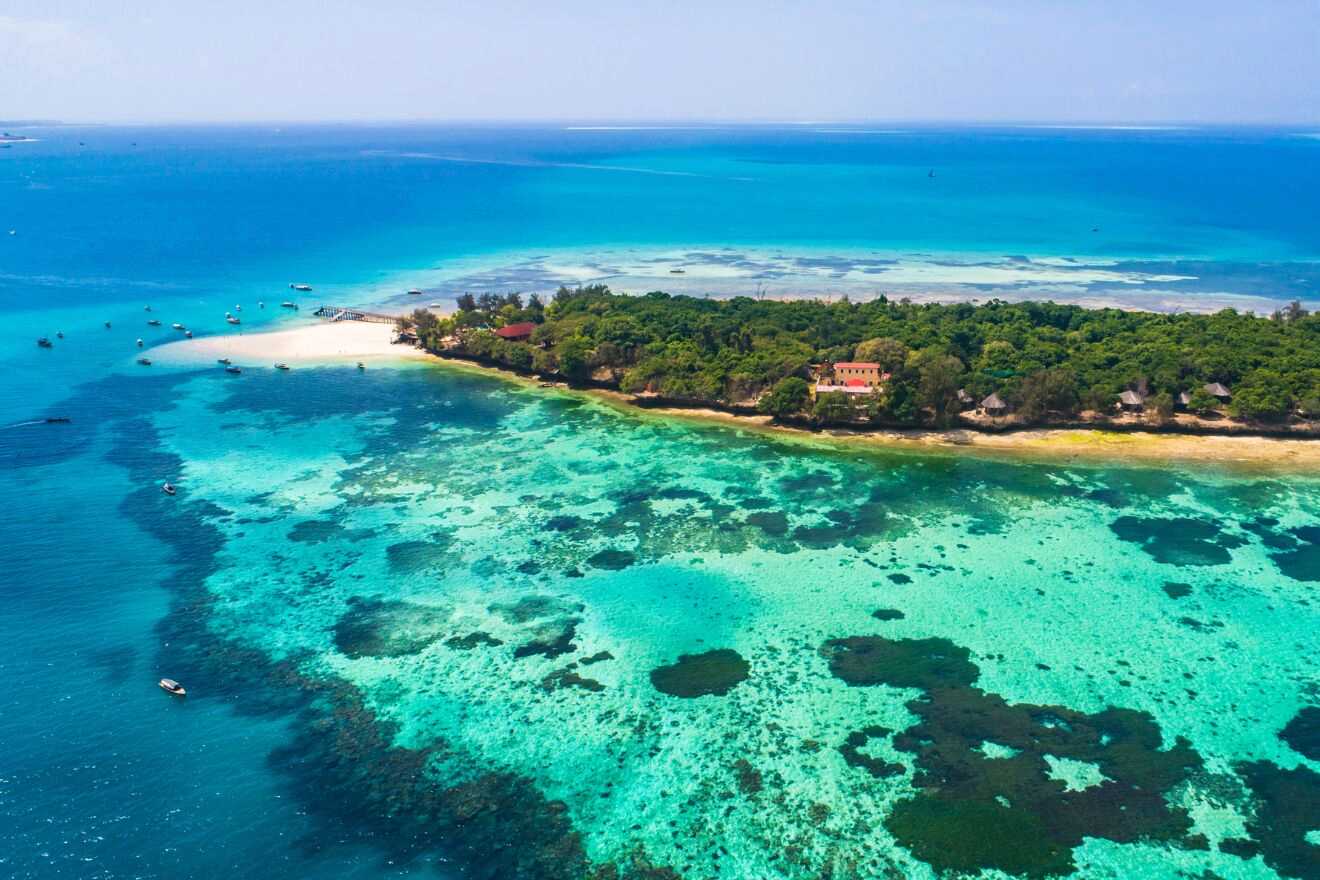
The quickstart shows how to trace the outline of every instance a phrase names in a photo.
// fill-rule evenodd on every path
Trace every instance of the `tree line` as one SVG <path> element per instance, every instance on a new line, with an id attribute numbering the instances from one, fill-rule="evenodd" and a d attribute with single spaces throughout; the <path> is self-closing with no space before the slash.
<path id="1" fill-rule="evenodd" d="M 752 404 L 777 417 L 810 415 L 823 422 L 867 421 L 897 425 L 947 424 L 967 400 L 998 392 L 1022 421 L 1041 424 L 1074 418 L 1083 411 L 1111 412 L 1121 391 L 1137 391 L 1155 416 L 1171 415 L 1184 391 L 1192 411 L 1224 410 L 1238 418 L 1269 423 L 1320 413 L 1320 319 L 1295 303 L 1267 318 L 1227 309 L 1211 314 L 1172 314 L 1088 308 L 1051 302 L 920 304 L 881 298 L 864 302 L 770 301 L 743 297 L 715 300 L 655 292 L 640 296 L 614 294 L 602 284 L 561 289 L 547 302 L 514 294 L 462 295 L 455 314 L 443 318 L 421 309 L 405 321 L 429 350 L 445 349 L 526 371 L 561 375 L 570 382 L 603 381 L 627 391 L 722 404 Z M 891 376 L 877 395 L 812 394 L 810 380 L 820 366 L 850 360 L 877 362 Z M 528 341 L 501 339 L 494 330 L 523 321 L 537 325 Z M 1202 388 L 1216 382 L 1229 386 L 1233 395 L 1226 407 Z"/>

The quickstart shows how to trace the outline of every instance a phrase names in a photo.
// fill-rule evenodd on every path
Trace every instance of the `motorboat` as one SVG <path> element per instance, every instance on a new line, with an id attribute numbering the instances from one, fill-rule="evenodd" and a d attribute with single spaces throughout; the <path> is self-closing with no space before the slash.
<path id="1" fill-rule="evenodd" d="M 153 363 L 149 358 L 145 357 L 137 358 L 137 364 L 145 366 L 149 366 Z"/>
<path id="2" fill-rule="evenodd" d="M 144 342 L 142 338 L 137 338 L 136 343 L 137 347 L 141 348 L 144 344 Z"/>
<path id="3" fill-rule="evenodd" d="M 191 330 L 185 330 L 185 337 L 188 338 L 192 338 L 193 334 Z"/>
<path id="4" fill-rule="evenodd" d="M 172 496 L 176 495 L 177 489 L 171 482 L 165 482 L 162 487 L 162 491 L 166 494 Z"/>
<path id="5" fill-rule="evenodd" d="M 231 360 L 228 358 L 220 358 L 217 362 L 222 365 L 227 366 L 231 364 Z"/>
<path id="6" fill-rule="evenodd" d="M 231 365 L 225 367 L 225 372 L 236 375 L 241 373 L 241 369 L 236 366 Z"/>
<path id="7" fill-rule="evenodd" d="M 275 369 L 283 371 L 288 371 L 290 368 L 288 364 L 284 363 L 276 363 L 274 366 Z"/>
<path id="8" fill-rule="evenodd" d="M 173 329 L 181 331 L 185 329 L 185 326 L 178 322 L 174 322 L 172 325 Z"/>
<path id="9" fill-rule="evenodd" d="M 669 270 L 671 274 L 685 274 L 685 270 L 681 268 L 676 268 Z"/>
<path id="10" fill-rule="evenodd" d="M 53 346 L 52 342 L 46 337 L 40 337 L 37 341 L 37 346 L 44 348 L 52 348 Z"/>
<path id="11" fill-rule="evenodd" d="M 145 311 L 150 312 L 152 311 L 152 307 L 150 305 L 146 305 L 144 308 Z"/>
<path id="12" fill-rule="evenodd" d="M 161 322 L 156 319 L 151 319 L 146 323 L 150 326 L 161 326 Z"/>
<path id="13" fill-rule="evenodd" d="M 357 366 L 356 364 L 358 370 L 365 370 L 365 364 L 362 362 L 357 362 Z"/>
<path id="14" fill-rule="evenodd" d="M 61 331 L 57 331 L 57 335 L 56 333 L 58 339 L 63 339 L 64 335 Z"/>
<path id="15" fill-rule="evenodd" d="M 104 324 L 105 328 L 109 329 L 110 327 L 111 329 L 111 322 L 109 321 L 105 321 Z"/>
<path id="16" fill-rule="evenodd" d="M 422 290 L 414 288 L 415 289 L 410 289 L 406 292 L 410 295 L 414 295 L 419 296 L 422 294 Z"/>
<path id="17" fill-rule="evenodd" d="M 179 683 L 173 679 L 163 678 L 158 683 L 159 687 L 172 695 L 181 697 L 186 696 L 186 689 Z"/>
<path id="18" fill-rule="evenodd" d="M 259 301 L 258 303 L 259 309 L 264 309 L 264 301 Z"/>
<path id="19" fill-rule="evenodd" d="M 232 315 L 226 318 L 226 320 L 230 325 L 236 325 L 241 323 L 240 319 Z"/>
<path id="20" fill-rule="evenodd" d="M 299 307 L 296 303 L 289 301 L 285 301 L 281 303 L 281 307 L 285 308 L 296 309 Z"/>
<path id="21" fill-rule="evenodd" d="M 242 307 L 238 304 L 236 304 L 235 309 L 237 311 L 241 311 Z"/>
<path id="22" fill-rule="evenodd" d="M 289 288 L 299 291 L 310 291 L 313 289 L 311 285 L 303 283 L 291 283 Z"/>

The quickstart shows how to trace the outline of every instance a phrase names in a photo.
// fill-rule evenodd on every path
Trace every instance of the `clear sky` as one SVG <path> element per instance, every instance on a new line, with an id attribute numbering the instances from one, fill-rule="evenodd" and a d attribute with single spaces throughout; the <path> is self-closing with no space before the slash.
<path id="1" fill-rule="evenodd" d="M 7 0 L 0 7 L 0 118 L 154 121 L 501 119 L 821 121 L 830 120 L 1320 122 L 1320 0 L 890 0 L 823 2 L 576 0 L 521 2 L 447 0 Z"/>

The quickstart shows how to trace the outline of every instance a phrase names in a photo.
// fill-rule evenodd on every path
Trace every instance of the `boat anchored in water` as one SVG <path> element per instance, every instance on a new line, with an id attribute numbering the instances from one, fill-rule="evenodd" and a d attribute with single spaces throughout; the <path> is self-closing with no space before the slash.
<path id="1" fill-rule="evenodd" d="M 186 689 L 179 683 L 173 679 L 163 678 L 158 683 L 159 687 L 174 696 L 186 696 Z"/>
<path id="2" fill-rule="evenodd" d="M 287 363 L 276 363 L 274 366 L 275 369 L 283 371 L 288 371 L 290 368 Z"/>
<path id="3" fill-rule="evenodd" d="M 146 323 L 150 326 L 160 326 L 161 322 L 156 319 L 151 319 Z"/>
<path id="4" fill-rule="evenodd" d="M 173 329 L 182 331 L 186 329 L 184 325 L 178 322 L 174 322 L 172 325 Z"/>
<path id="5" fill-rule="evenodd" d="M 241 369 L 236 366 L 231 365 L 225 367 L 225 372 L 236 375 L 241 373 Z"/>
<path id="6" fill-rule="evenodd" d="M 136 362 L 140 365 L 147 366 L 151 366 L 152 362 L 148 357 L 142 357 L 138 358 Z"/>
<path id="7" fill-rule="evenodd" d="M 420 296 L 423 291 L 419 289 L 413 288 L 415 289 L 410 289 L 406 292 L 410 295 Z"/>
<path id="8" fill-rule="evenodd" d="M 313 289 L 311 285 L 303 283 L 291 283 L 289 288 L 299 291 L 310 291 Z"/>
<path id="9" fill-rule="evenodd" d="M 226 318 L 226 320 L 230 325 L 236 325 L 241 323 L 240 319 L 232 315 Z"/>
<path id="10" fill-rule="evenodd" d="M 166 494 L 172 496 L 176 495 L 177 489 L 171 482 L 165 482 L 162 487 L 162 491 Z"/>
<path id="11" fill-rule="evenodd" d="M 53 343 L 46 337 L 40 337 L 37 341 L 37 346 L 44 348 L 53 348 Z"/>
<path id="12" fill-rule="evenodd" d="M 222 365 L 226 365 L 227 366 L 231 364 L 231 359 L 227 358 L 220 358 L 217 362 Z"/>

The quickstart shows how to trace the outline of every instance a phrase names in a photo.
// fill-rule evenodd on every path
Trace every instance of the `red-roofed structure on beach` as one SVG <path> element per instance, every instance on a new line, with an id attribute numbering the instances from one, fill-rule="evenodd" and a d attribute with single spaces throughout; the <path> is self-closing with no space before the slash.
<path id="1" fill-rule="evenodd" d="M 495 333 L 501 338 L 512 341 L 521 341 L 529 339 L 537 325 L 532 322 L 520 322 L 496 329 Z"/>

